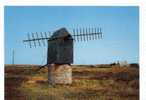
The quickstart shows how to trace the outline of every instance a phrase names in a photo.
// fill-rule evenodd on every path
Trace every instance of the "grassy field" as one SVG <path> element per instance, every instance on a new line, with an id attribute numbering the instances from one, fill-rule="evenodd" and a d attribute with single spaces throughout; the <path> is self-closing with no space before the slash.
<path id="1" fill-rule="evenodd" d="M 5 68 L 5 100 L 139 100 L 139 70 L 138 68 L 130 67 L 118 67 L 120 66 L 104 67 L 107 65 L 101 66 L 103 67 L 87 66 L 82 65 L 80 66 L 73 66 L 73 83 L 70 85 L 55 85 L 53 86 L 48 84 L 47 79 L 47 68 L 41 69 L 40 71 L 36 71 L 37 67 L 33 65 L 16 65 L 14 66 L 10 65 L 6 65 Z"/>

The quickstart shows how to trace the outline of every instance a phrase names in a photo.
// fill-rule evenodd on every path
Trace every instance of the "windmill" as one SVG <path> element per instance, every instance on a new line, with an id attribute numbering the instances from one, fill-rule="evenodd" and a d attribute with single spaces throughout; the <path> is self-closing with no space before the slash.
<path id="1" fill-rule="evenodd" d="M 74 42 L 94 40 L 98 39 L 102 39 L 102 33 L 101 28 L 83 28 L 73 29 L 73 34 L 69 33 L 69 32 L 66 28 L 62 28 L 57 30 L 51 34 L 50 31 L 48 36 L 47 32 L 42 33 L 41 31 L 40 35 L 36 32 L 37 33 L 32 33 L 30 38 L 30 34 L 28 34 L 28 38 L 27 40 L 23 40 L 23 42 L 27 42 L 29 44 L 30 48 L 43 45 L 44 47 L 47 41 L 48 48 L 47 53 L 47 63 L 39 68 L 40 69 L 45 67 L 46 65 L 48 68 L 48 79 L 49 83 L 54 84 L 71 84 L 72 82 L 72 69 L 70 64 L 74 63 L 73 62 L 73 46 Z"/>

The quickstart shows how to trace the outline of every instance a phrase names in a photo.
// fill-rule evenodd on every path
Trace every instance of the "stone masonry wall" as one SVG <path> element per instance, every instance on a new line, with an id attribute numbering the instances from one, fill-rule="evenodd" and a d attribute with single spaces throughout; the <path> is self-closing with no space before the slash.
<path id="1" fill-rule="evenodd" d="M 48 77 L 49 83 L 54 84 L 71 84 L 72 82 L 72 69 L 70 65 L 66 64 L 59 65 L 53 64 L 49 66 L 48 69 Z"/>

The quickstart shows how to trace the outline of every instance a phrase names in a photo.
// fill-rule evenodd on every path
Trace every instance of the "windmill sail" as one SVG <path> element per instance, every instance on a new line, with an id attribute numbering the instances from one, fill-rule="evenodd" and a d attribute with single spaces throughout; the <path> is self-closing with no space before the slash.
<path id="1" fill-rule="evenodd" d="M 102 34 L 102 29 L 100 28 L 93 28 L 89 27 L 91 28 L 81 28 L 73 29 L 73 34 L 70 36 L 74 39 L 73 40 L 77 42 L 82 41 L 94 40 L 98 39 L 102 39 L 103 35 Z M 47 32 L 40 32 L 40 36 L 38 33 L 39 32 L 33 33 L 32 32 L 31 37 L 30 39 L 30 34 L 28 34 L 28 38 L 27 40 L 23 40 L 23 42 L 29 42 L 30 49 L 32 46 L 36 47 L 38 43 L 38 46 L 42 46 L 41 45 L 45 46 L 46 42 L 49 41 L 53 41 L 59 39 L 64 38 L 64 36 L 52 37 L 51 33 L 49 31 L 49 35 L 47 35 Z M 58 30 L 53 33 L 53 34 L 58 31 L 66 28 L 62 28 Z M 67 35 L 66 38 L 71 39 L 69 35 Z M 33 42 L 33 46 L 32 44 Z"/>

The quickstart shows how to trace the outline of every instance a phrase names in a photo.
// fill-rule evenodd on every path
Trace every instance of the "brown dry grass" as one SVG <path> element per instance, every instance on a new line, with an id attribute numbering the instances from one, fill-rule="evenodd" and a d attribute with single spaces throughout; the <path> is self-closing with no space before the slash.
<path id="1" fill-rule="evenodd" d="M 73 83 L 70 85 L 57 85 L 53 86 L 48 84 L 47 79 L 47 68 L 43 69 L 38 72 L 36 72 L 36 67 L 34 66 L 30 66 L 26 67 L 22 65 L 20 66 L 22 67 L 16 66 L 9 66 L 5 67 L 5 99 L 8 100 L 138 100 L 139 98 L 139 72 L 138 68 L 122 67 L 117 66 L 108 68 L 102 68 L 82 66 L 74 66 L 73 69 Z"/>

